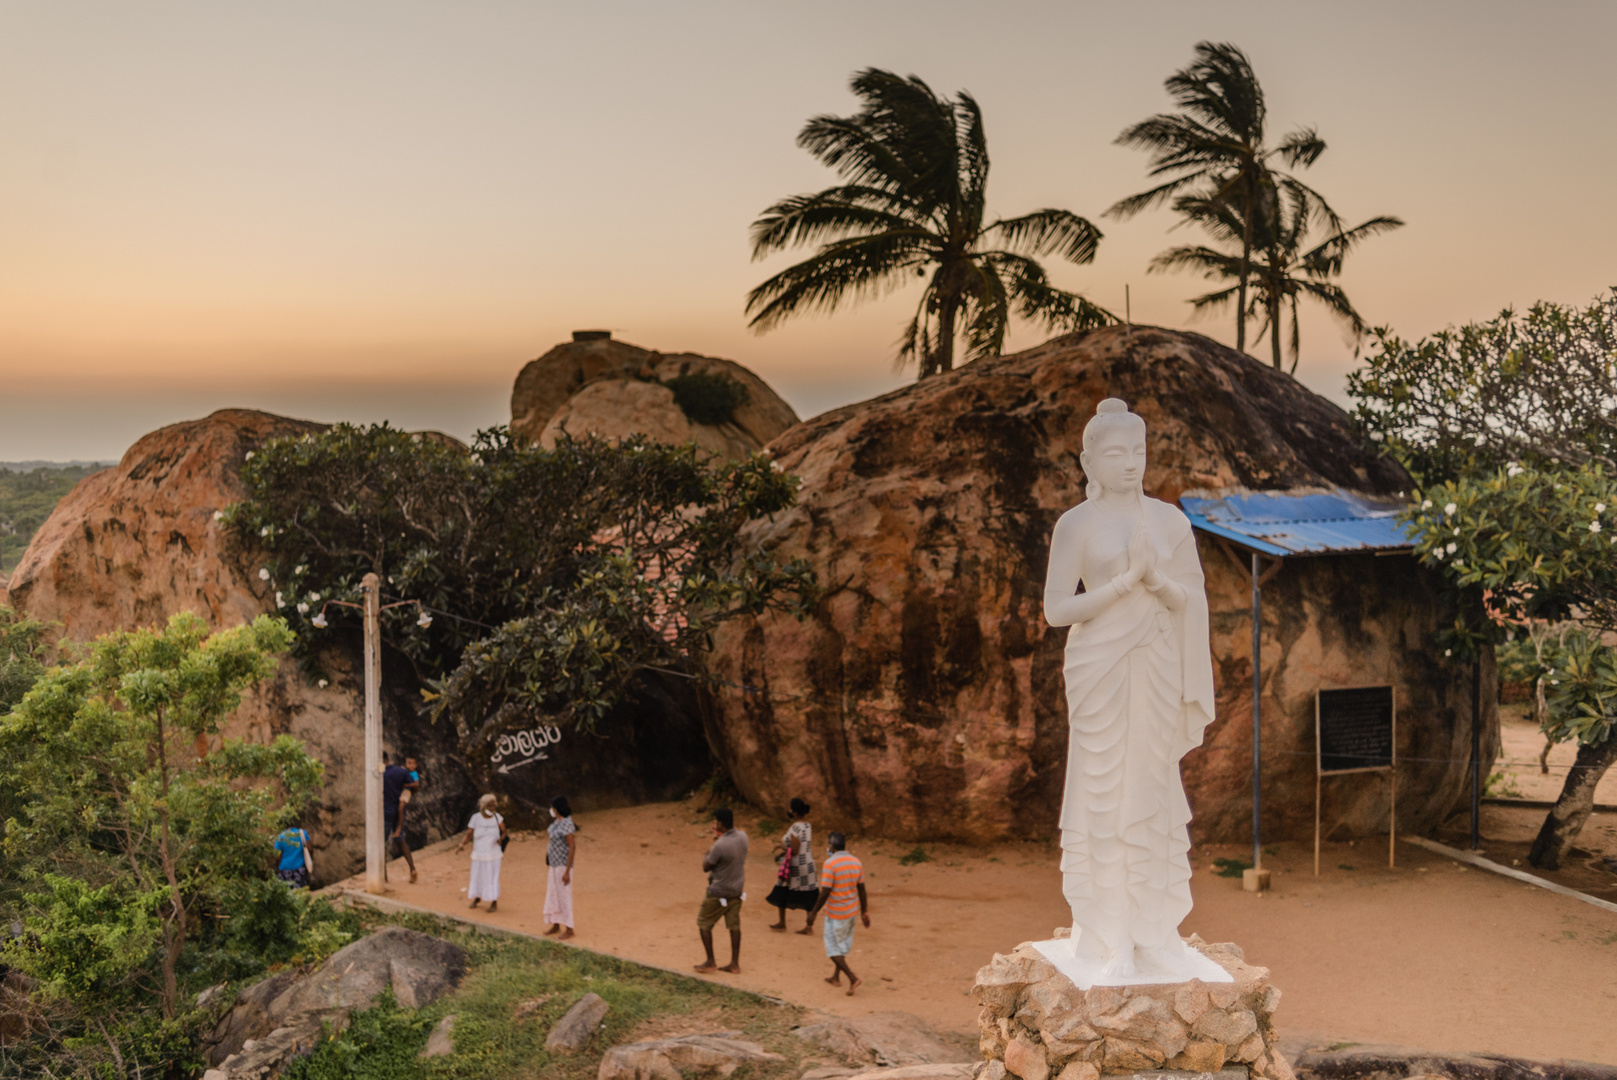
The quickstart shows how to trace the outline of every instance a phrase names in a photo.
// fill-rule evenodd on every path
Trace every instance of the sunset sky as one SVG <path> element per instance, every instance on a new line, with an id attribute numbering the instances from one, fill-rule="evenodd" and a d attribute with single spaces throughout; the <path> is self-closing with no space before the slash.
<path id="1" fill-rule="evenodd" d="M 744 326 L 743 294 L 788 259 L 750 263 L 746 227 L 773 199 L 826 186 L 833 178 L 793 142 L 809 115 L 854 111 L 847 76 L 866 65 L 921 75 L 940 93 L 969 88 L 984 108 L 991 154 L 990 213 L 1007 216 L 1050 205 L 1095 218 L 1106 234 L 1094 265 L 1050 264 L 1059 283 L 1121 313 L 1127 283 L 1135 321 L 1195 329 L 1232 342 L 1230 321 L 1191 322 L 1185 298 L 1207 287 L 1196 277 L 1144 273 L 1154 252 L 1193 239 L 1163 211 L 1122 223 L 1099 217 L 1114 200 L 1146 187 L 1144 155 L 1111 144 L 1121 127 L 1170 106 L 1161 84 L 1202 39 L 1234 41 L 1249 53 L 1268 94 L 1272 134 L 1315 124 L 1330 148 L 1306 177 L 1351 221 L 1393 213 L 1409 224 L 1352 256 L 1343 283 L 1366 318 L 1413 337 L 1541 298 L 1583 304 L 1617 281 L 1616 3 L 982 3 L 817 0 L 813 3 L 239 3 L 8 1 L 0 6 L 0 459 L 111 459 L 152 428 L 235 404 L 323 420 L 389 420 L 461 434 L 507 419 L 510 383 L 521 365 L 578 329 L 600 327 L 643 347 L 726 356 L 756 369 L 805 416 L 894 387 L 893 343 L 918 291 L 755 336 Z M 1304 321 L 1302 380 L 1339 399 L 1353 348 L 1318 314 Z M 1044 335 L 1018 325 L 1009 347 L 1028 347 Z"/>

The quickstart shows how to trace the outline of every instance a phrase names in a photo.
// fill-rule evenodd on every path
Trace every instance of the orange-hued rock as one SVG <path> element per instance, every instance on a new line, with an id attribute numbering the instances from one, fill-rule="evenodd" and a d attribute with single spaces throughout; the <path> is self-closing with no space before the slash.
<path id="1" fill-rule="evenodd" d="M 135 442 L 118 465 L 85 478 L 58 505 L 32 541 L 10 579 L 11 603 L 32 617 L 61 624 L 65 638 L 84 642 L 109 631 L 161 624 L 178 611 L 197 612 L 217 630 L 240 625 L 273 608 L 273 586 L 258 579 L 254 553 L 242 549 L 215 513 L 246 494 L 238 476 L 246 455 L 273 437 L 321 431 L 324 426 L 254 411 L 232 409 L 160 429 Z M 362 789 L 363 727 L 360 673 L 351 652 L 337 645 L 319 658 L 328 683 L 324 688 L 284 659 L 276 676 L 248 693 L 224 734 L 263 742 L 285 732 L 300 738 L 326 768 L 322 798 L 304 822 L 312 838 L 318 877 L 331 881 L 353 872 L 363 861 Z M 387 702 L 391 731 L 398 732 L 395 703 Z M 419 810 L 426 815 L 433 800 L 423 800 Z"/>
<path id="2" fill-rule="evenodd" d="M 678 443 L 693 439 L 705 450 L 730 458 L 748 457 L 797 422 L 796 414 L 760 377 L 734 361 L 691 354 L 662 354 L 614 340 L 598 338 L 561 344 L 524 366 L 513 385 L 510 429 L 515 436 L 549 446 L 564 431 L 578 437 L 592 432 L 612 439 L 639 432 L 665 442 Z M 736 379 L 747 391 L 747 398 L 729 423 L 709 425 L 690 422 L 663 383 L 681 374 L 718 373 Z"/>
<path id="3" fill-rule="evenodd" d="M 1170 502 L 1190 488 L 1339 486 L 1368 493 L 1395 494 L 1410 484 L 1396 464 L 1366 452 L 1342 410 L 1276 370 L 1198 335 L 1141 327 L 1115 327 L 1061 337 L 1020 354 L 984 361 L 803 422 L 770 445 L 781 466 L 804 479 L 797 507 L 748 527 L 748 536 L 778 558 L 802 557 L 814 567 L 826 592 L 806 621 L 775 614 L 733 620 L 716 635 L 712 731 L 731 774 L 749 800 L 777 812 L 795 795 L 815 804 L 816 823 L 914 839 L 1049 835 L 1055 828 L 1066 760 L 1068 720 L 1060 667 L 1067 630 L 1048 627 L 1040 611 L 1049 537 L 1057 516 L 1082 499 L 1081 432 L 1100 398 L 1121 396 L 1149 425 L 1147 493 Z M 1399 827 L 1423 828 L 1443 813 L 1462 789 L 1469 746 L 1469 674 L 1444 665 L 1430 633 L 1447 619 L 1435 578 L 1402 556 L 1291 559 L 1264 588 L 1265 835 L 1306 835 L 1314 814 L 1313 694 L 1316 687 L 1391 682 L 1398 687 L 1400 755 L 1412 760 L 1400 770 Z M 1198 537 L 1208 580 L 1218 717 L 1182 767 L 1200 838 L 1248 839 L 1250 832 L 1250 590 L 1246 579 L 1216 543 Z M 1325 826 L 1359 832 L 1386 827 L 1387 793 L 1381 776 L 1326 781 Z M 1485 761 L 1496 744 L 1497 723 L 1489 706 Z"/>

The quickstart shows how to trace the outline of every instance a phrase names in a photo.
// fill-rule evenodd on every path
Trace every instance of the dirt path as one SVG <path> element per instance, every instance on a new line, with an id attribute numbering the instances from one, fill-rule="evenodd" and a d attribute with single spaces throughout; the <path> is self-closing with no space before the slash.
<path id="1" fill-rule="evenodd" d="M 1311 876 L 1311 849 L 1302 844 L 1278 844 L 1264 862 L 1276 872 L 1273 893 L 1253 896 L 1211 870 L 1214 857 L 1250 854 L 1242 848 L 1202 848 L 1195 853 L 1195 909 L 1181 931 L 1242 945 L 1250 962 L 1268 966 L 1285 996 L 1278 1018 L 1287 1037 L 1400 1044 L 1432 1049 L 1617 1062 L 1617 914 L 1454 863 L 1413 846 L 1399 845 L 1397 870 L 1386 869 L 1386 842 L 1327 845 L 1321 878 Z M 776 912 L 760 902 L 774 880 L 767 839 L 744 814 L 738 823 L 753 835 L 740 977 L 721 976 L 745 987 L 843 1015 L 901 1008 L 948 1030 L 974 1031 L 976 1012 L 966 992 L 976 971 L 991 955 L 1068 923 L 1052 848 L 1034 844 L 928 848 L 932 861 L 901 865 L 909 846 L 880 841 L 849 843 L 867 868 L 874 926 L 857 932 L 851 964 L 866 982 L 857 997 L 846 997 L 820 981 L 830 971 L 819 938 L 767 930 Z M 701 956 L 693 921 L 705 883 L 698 867 L 710 835 L 700 814 L 688 804 L 662 804 L 583 815 L 575 898 L 580 946 L 676 970 L 688 970 Z M 467 856 L 439 852 L 418 856 L 421 883 L 408 886 L 402 861 L 390 866 L 394 897 L 441 911 L 542 934 L 543 839 L 518 834 L 504 861 L 501 908 L 495 916 L 465 910 Z"/>

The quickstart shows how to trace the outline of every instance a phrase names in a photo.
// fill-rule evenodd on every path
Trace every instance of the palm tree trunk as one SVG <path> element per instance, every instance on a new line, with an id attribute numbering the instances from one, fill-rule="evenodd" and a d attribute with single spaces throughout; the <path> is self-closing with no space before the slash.
<path id="1" fill-rule="evenodd" d="M 1528 862 L 1536 868 L 1550 870 L 1558 869 L 1593 810 L 1596 788 L 1605 773 L 1617 760 L 1617 734 L 1613 734 L 1597 745 L 1581 744 L 1559 797 L 1547 817 L 1530 850 Z"/>
<path id="2" fill-rule="evenodd" d="M 1282 369 L 1282 340 L 1281 327 L 1282 315 L 1279 284 L 1275 272 L 1271 269 L 1269 279 L 1267 306 L 1269 313 L 1273 368 L 1277 370 Z M 1270 251 L 1271 268 L 1277 264 L 1278 252 Z"/>
<path id="3" fill-rule="evenodd" d="M 1243 209 L 1243 228 L 1242 251 L 1238 284 L 1237 311 L 1237 328 L 1236 351 L 1245 352 L 1245 325 L 1248 282 L 1253 231 L 1253 216 L 1257 210 L 1257 198 L 1250 175 L 1246 184 L 1247 192 L 1246 205 Z"/>
<path id="4" fill-rule="evenodd" d="M 935 371 L 945 373 L 952 370 L 952 358 L 954 346 L 957 301 L 953 298 L 945 298 L 940 302 Z"/>

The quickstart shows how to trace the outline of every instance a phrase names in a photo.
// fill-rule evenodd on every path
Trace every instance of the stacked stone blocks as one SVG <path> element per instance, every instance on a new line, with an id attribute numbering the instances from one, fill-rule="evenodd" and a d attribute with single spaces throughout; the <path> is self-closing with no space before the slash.
<path id="1" fill-rule="evenodd" d="M 1247 964 L 1239 947 L 1229 943 L 1210 945 L 1193 936 L 1189 943 L 1232 975 L 1233 983 L 1187 982 L 1081 990 L 1028 942 L 1007 955 L 999 954 L 978 973 L 972 993 L 979 1006 L 980 1048 L 986 1063 L 977 1080 L 1004 1080 L 1007 1074 L 1022 1080 L 1098 1080 L 1103 1075 L 1171 1070 L 1213 1074 L 1236 1066 L 1258 1080 L 1296 1080 L 1277 1048 L 1272 1018 L 1282 994 L 1268 982 L 1268 969 Z"/>

